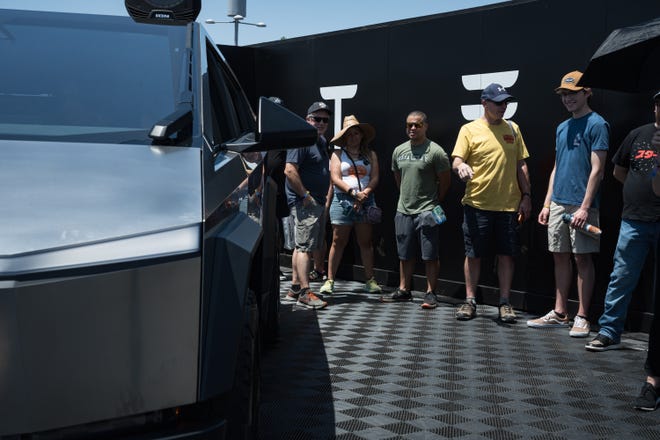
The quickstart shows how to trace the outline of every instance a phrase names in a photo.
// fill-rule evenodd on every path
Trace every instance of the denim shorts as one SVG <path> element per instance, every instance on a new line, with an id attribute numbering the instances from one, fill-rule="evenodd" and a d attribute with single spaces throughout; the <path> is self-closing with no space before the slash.
<path id="1" fill-rule="evenodd" d="M 440 228 L 433 218 L 431 211 L 426 211 L 418 214 L 408 215 L 397 212 L 394 218 L 397 247 L 397 251 L 399 259 L 404 261 L 416 259 L 421 249 L 421 258 L 425 261 L 437 260 L 439 256 L 439 232 Z"/>
<path id="2" fill-rule="evenodd" d="M 366 207 L 373 205 L 373 197 L 370 195 L 368 199 L 363 203 L 360 211 L 355 211 L 354 209 L 350 209 L 351 212 L 344 214 L 345 209 L 341 204 L 348 204 L 353 205 L 354 199 L 350 195 L 343 193 L 335 193 L 329 209 L 329 214 L 331 225 L 352 225 L 356 223 L 368 223 L 366 212 Z"/>
<path id="3" fill-rule="evenodd" d="M 489 255 L 493 250 L 493 245 L 496 254 L 506 256 L 518 256 L 520 247 L 519 236 L 519 225 L 517 221 L 517 212 L 501 211 L 491 211 L 481 210 L 468 205 L 464 205 L 464 214 L 463 231 L 466 256 L 470 258 L 480 258 Z"/>

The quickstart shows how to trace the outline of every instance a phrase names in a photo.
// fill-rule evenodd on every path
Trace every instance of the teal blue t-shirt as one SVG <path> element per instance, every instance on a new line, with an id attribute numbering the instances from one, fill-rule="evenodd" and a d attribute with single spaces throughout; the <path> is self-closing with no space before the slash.
<path id="1" fill-rule="evenodd" d="M 591 170 L 591 151 L 607 151 L 609 146 L 609 125 L 596 111 L 579 118 L 570 118 L 559 125 L 556 132 L 556 167 L 552 192 L 552 200 L 557 203 L 575 206 L 580 206 L 584 198 L 588 180 Z M 598 209 L 600 196 L 600 189 L 593 202 L 593 207 Z"/>

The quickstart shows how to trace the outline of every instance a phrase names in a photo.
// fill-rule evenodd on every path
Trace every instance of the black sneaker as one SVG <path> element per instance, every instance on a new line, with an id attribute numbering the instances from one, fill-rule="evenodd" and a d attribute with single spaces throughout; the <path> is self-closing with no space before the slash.
<path id="1" fill-rule="evenodd" d="M 397 302 L 407 302 L 412 301 L 412 295 L 410 291 L 404 290 L 398 288 L 390 295 L 381 296 L 381 301 L 386 303 Z"/>
<path id="2" fill-rule="evenodd" d="M 645 382 L 638 397 L 635 399 L 634 406 L 635 409 L 646 411 L 654 411 L 657 407 L 660 402 L 660 398 L 658 396 L 658 390 L 654 386 L 647 382 Z"/>
<path id="3" fill-rule="evenodd" d="M 617 342 L 606 336 L 599 333 L 594 339 L 585 345 L 585 349 L 589 351 L 602 352 L 602 351 L 613 350 L 622 348 L 621 343 Z"/>
<path id="4" fill-rule="evenodd" d="M 313 269 L 309 274 L 309 281 L 312 282 L 323 281 L 327 280 L 327 274 L 324 270 L 320 272 L 315 269 Z"/>
<path id="5" fill-rule="evenodd" d="M 436 295 L 432 292 L 426 292 L 423 302 L 421 306 L 424 309 L 433 309 L 437 307 L 437 300 Z"/>

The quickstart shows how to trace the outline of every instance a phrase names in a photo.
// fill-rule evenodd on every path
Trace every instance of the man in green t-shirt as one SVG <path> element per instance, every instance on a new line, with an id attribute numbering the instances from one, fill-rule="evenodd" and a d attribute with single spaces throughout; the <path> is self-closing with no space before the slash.
<path id="1" fill-rule="evenodd" d="M 428 126 L 427 116 L 422 111 L 413 111 L 406 118 L 406 130 L 409 140 L 395 148 L 392 157 L 392 169 L 397 186 L 400 192 L 394 221 L 397 244 L 397 250 L 400 261 L 400 285 L 391 295 L 380 298 L 384 302 L 412 301 L 410 287 L 417 256 L 420 252 L 425 265 L 425 272 L 427 280 L 427 290 L 421 308 L 432 309 L 438 306 L 435 293 L 439 269 L 439 222 L 434 215 L 434 208 L 438 207 L 435 212 L 442 212 L 438 205 L 445 197 L 451 180 L 449 160 L 444 150 L 426 137 Z"/>

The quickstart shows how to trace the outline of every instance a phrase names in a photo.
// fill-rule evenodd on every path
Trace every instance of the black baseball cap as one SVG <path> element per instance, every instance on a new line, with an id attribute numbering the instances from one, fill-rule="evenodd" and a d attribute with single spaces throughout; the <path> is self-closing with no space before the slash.
<path id="1" fill-rule="evenodd" d="M 330 114 L 334 113 L 326 103 L 318 101 L 320 102 L 314 102 L 309 108 L 307 113 L 308 115 L 320 110 L 326 111 Z"/>

